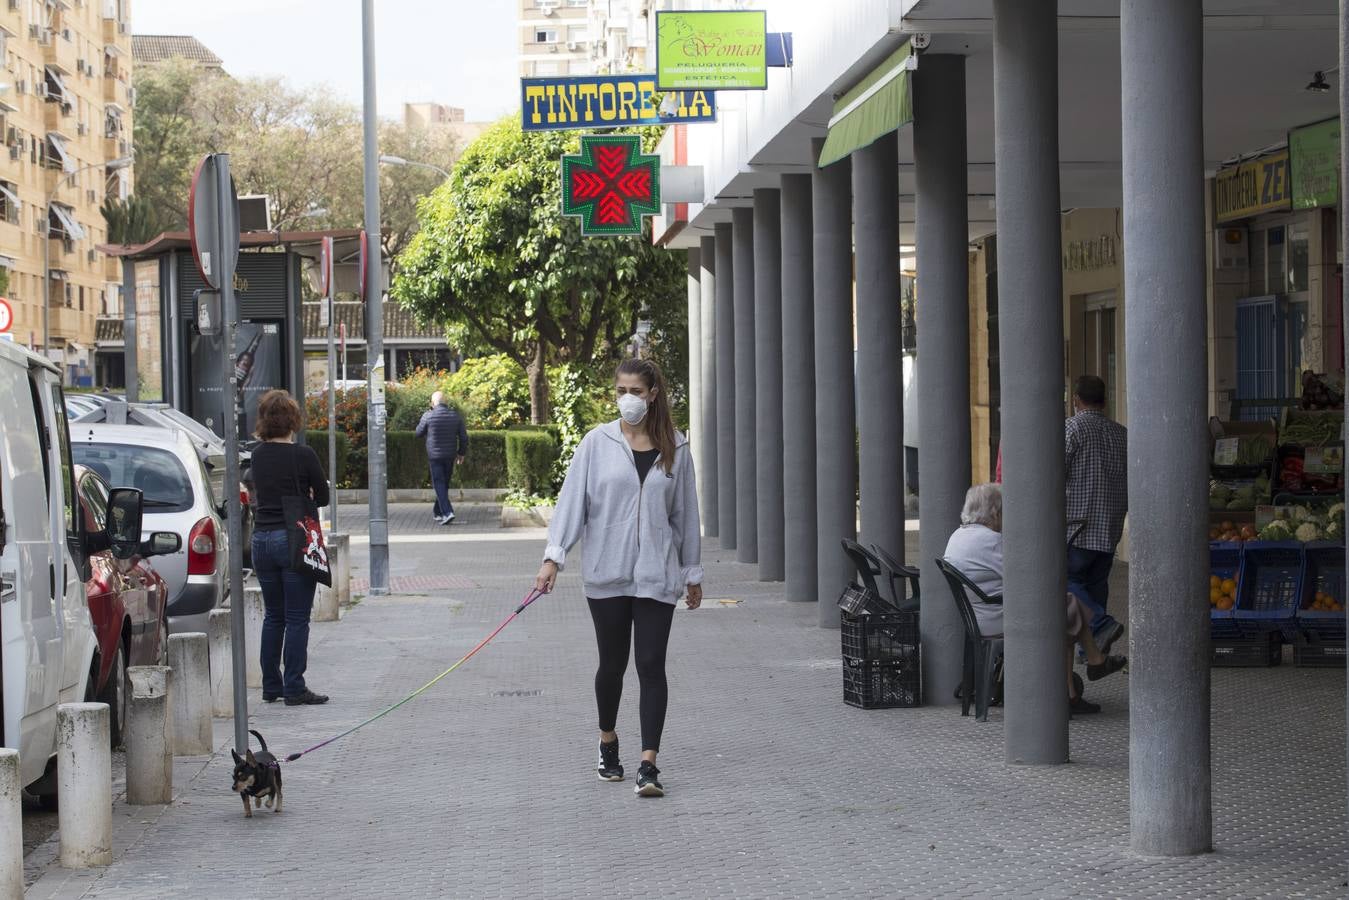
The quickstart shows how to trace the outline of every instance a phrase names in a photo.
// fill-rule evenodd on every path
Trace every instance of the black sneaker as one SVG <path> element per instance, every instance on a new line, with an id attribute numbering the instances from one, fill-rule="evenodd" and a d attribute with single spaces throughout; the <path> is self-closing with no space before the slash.
<path id="1" fill-rule="evenodd" d="M 1127 665 L 1127 658 L 1119 655 L 1112 655 L 1106 657 L 1103 663 L 1087 666 L 1087 678 L 1091 681 L 1096 681 L 1121 670 Z"/>
<path id="2" fill-rule="evenodd" d="M 640 764 L 634 792 L 640 797 L 664 797 L 664 788 L 657 779 L 660 770 L 651 762 L 644 761 Z"/>
<path id="3" fill-rule="evenodd" d="M 1082 696 L 1070 698 L 1069 705 L 1069 709 L 1070 717 L 1078 715 L 1101 713 L 1101 705 L 1086 700 Z"/>
<path id="4" fill-rule="evenodd" d="M 307 689 L 304 693 L 294 696 L 285 697 L 284 701 L 286 706 L 301 705 L 320 705 L 328 702 L 329 696 L 319 694 Z"/>
<path id="5" fill-rule="evenodd" d="M 263 702 L 268 703 L 274 703 L 281 699 L 281 695 L 265 693 L 265 691 L 262 695 Z"/>
<path id="6" fill-rule="evenodd" d="M 597 775 L 600 780 L 613 782 L 622 781 L 624 777 L 624 770 L 619 760 L 619 745 L 617 739 L 612 742 L 606 743 L 602 741 L 599 744 L 599 757 L 597 767 Z"/>

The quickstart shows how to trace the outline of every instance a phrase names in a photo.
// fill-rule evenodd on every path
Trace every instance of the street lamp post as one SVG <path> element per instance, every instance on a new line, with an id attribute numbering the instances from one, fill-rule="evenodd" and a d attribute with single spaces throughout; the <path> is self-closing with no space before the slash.
<path id="1" fill-rule="evenodd" d="M 134 159 L 129 156 L 118 158 L 106 163 L 94 163 L 71 170 L 64 175 L 47 195 L 44 205 L 44 229 L 43 304 L 42 316 L 43 326 L 43 352 L 50 357 L 50 243 L 51 235 L 50 220 L 52 203 L 62 187 L 74 176 L 84 171 L 100 168 L 110 171 L 118 171 L 131 165 Z"/>
<path id="2" fill-rule="evenodd" d="M 408 160 L 401 157 L 390 155 L 380 155 L 379 162 L 386 165 L 411 167 L 428 169 L 437 172 L 447 181 L 450 177 L 450 173 L 444 169 L 432 164 Z"/>

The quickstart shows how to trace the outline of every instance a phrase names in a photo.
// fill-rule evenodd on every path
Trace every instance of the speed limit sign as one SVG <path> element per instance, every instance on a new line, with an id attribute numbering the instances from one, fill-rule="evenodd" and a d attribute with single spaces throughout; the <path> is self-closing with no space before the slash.
<path id="1" fill-rule="evenodd" d="M 11 306 L 7 300 L 0 298 L 0 333 L 8 333 L 13 325 L 13 311 Z"/>

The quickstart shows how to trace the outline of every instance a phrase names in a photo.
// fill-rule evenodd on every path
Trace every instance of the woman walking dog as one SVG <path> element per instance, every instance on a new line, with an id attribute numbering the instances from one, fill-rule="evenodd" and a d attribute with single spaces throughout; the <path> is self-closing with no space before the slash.
<path id="1" fill-rule="evenodd" d="M 702 599 L 698 505 L 692 461 L 686 438 L 674 429 L 665 381 L 659 367 L 647 360 L 629 359 L 620 364 L 615 378 L 619 419 L 589 431 L 579 444 L 569 468 L 550 525 L 544 562 L 535 581 L 538 591 L 550 592 L 572 546 L 584 535 L 585 542 L 582 579 L 597 638 L 599 663 L 595 678 L 599 731 L 598 777 L 605 781 L 621 781 L 624 775 L 615 728 L 630 646 L 634 646 L 640 686 L 642 754 L 635 790 L 639 796 L 658 797 L 664 794 L 656 764 L 668 701 L 665 656 L 675 605 L 687 590 L 687 608 L 698 609 Z"/>

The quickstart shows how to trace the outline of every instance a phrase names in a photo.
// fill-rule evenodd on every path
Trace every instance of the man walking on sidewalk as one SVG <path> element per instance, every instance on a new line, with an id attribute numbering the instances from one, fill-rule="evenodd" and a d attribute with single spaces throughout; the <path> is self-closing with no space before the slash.
<path id="1" fill-rule="evenodd" d="M 443 392 L 435 391 L 430 400 L 431 409 L 423 415 L 416 428 L 416 437 L 425 439 L 432 482 L 436 497 L 433 509 L 433 518 L 437 524 L 447 525 L 456 517 L 449 498 L 449 487 L 455 463 L 463 463 L 468 447 L 468 437 L 465 423 L 458 411 L 446 403 Z"/>
<path id="2" fill-rule="evenodd" d="M 1123 626 L 1106 612 L 1109 577 L 1127 511 L 1127 430 L 1105 415 L 1105 383 L 1100 377 L 1085 374 L 1076 381 L 1073 403 L 1075 414 L 1065 422 L 1066 516 L 1068 523 L 1068 588 L 1079 597 L 1092 613 L 1091 630 L 1102 653 L 1108 654 L 1110 646 L 1123 635 Z"/>

